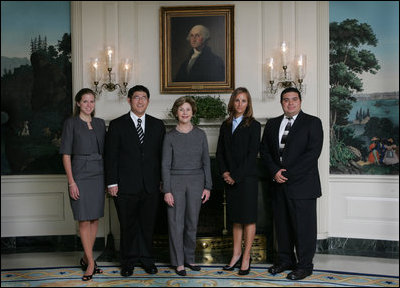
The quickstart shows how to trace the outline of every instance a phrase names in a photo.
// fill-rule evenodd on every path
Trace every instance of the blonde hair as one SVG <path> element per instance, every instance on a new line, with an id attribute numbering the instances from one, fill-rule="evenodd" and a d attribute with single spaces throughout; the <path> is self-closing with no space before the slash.
<path id="1" fill-rule="evenodd" d="M 244 123 L 245 126 L 249 126 L 252 121 L 254 120 L 251 96 L 249 92 L 246 88 L 242 87 L 238 87 L 232 92 L 228 105 L 228 114 L 227 123 L 231 124 L 233 120 L 235 113 L 234 103 L 237 96 L 241 93 L 245 93 L 247 97 L 247 101 L 248 103 L 245 111 L 243 115 L 243 119 Z"/>

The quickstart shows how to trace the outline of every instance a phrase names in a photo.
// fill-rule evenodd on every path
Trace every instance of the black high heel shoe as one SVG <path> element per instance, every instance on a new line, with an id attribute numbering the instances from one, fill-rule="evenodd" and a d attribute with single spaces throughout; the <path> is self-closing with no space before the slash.
<path id="1" fill-rule="evenodd" d="M 240 269 L 238 273 L 238 275 L 248 275 L 250 271 L 252 259 L 251 256 L 249 260 L 249 265 L 247 270 L 244 270 Z"/>
<path id="2" fill-rule="evenodd" d="M 242 255 L 241 255 L 234 265 L 230 266 L 229 265 L 225 265 L 222 269 L 226 271 L 233 271 L 234 269 L 235 268 L 240 266 L 241 265 Z"/>
<path id="3" fill-rule="evenodd" d="M 98 268 L 97 263 L 95 260 L 95 265 L 94 274 L 102 274 L 103 272 L 104 271 L 100 268 Z"/>
<path id="4" fill-rule="evenodd" d="M 88 264 L 84 262 L 83 258 L 81 258 L 80 261 L 80 265 L 82 270 L 85 271 L 87 270 Z"/>
<path id="5" fill-rule="evenodd" d="M 82 281 L 88 281 L 92 279 L 94 274 L 96 274 L 96 268 L 97 270 L 96 265 L 93 270 L 93 273 L 89 275 L 83 275 L 82 277 Z"/>

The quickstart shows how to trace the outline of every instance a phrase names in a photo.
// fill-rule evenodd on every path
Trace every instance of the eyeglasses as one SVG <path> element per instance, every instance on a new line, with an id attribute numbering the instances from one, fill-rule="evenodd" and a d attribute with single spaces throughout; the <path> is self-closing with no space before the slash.
<path id="1" fill-rule="evenodd" d="M 132 96 L 132 99 L 136 101 L 143 100 L 143 101 L 147 101 L 148 99 L 148 97 L 146 96 Z"/>

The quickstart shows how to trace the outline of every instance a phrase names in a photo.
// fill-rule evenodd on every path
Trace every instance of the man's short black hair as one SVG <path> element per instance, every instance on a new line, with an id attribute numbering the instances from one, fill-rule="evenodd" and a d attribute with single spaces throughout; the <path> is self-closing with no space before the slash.
<path id="1" fill-rule="evenodd" d="M 145 92 L 147 95 L 148 100 L 150 97 L 150 93 L 148 89 L 144 86 L 140 85 L 137 85 L 129 89 L 128 94 L 128 96 L 127 97 L 131 99 L 134 93 L 137 91 Z"/>
<path id="2" fill-rule="evenodd" d="M 289 87 L 285 89 L 284 89 L 281 94 L 280 98 L 280 102 L 282 103 L 283 95 L 287 94 L 285 93 L 293 92 L 297 93 L 300 100 L 301 101 L 302 101 L 301 94 L 299 90 L 297 88 L 293 87 Z"/>

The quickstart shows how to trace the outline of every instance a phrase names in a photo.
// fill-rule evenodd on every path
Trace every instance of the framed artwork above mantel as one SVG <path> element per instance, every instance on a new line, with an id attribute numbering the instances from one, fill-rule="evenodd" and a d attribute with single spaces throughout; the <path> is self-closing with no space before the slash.
<path id="1" fill-rule="evenodd" d="M 222 6 L 197 6 L 175 7 L 160 7 L 160 92 L 170 94 L 231 93 L 234 89 L 234 5 L 224 5 Z"/>

